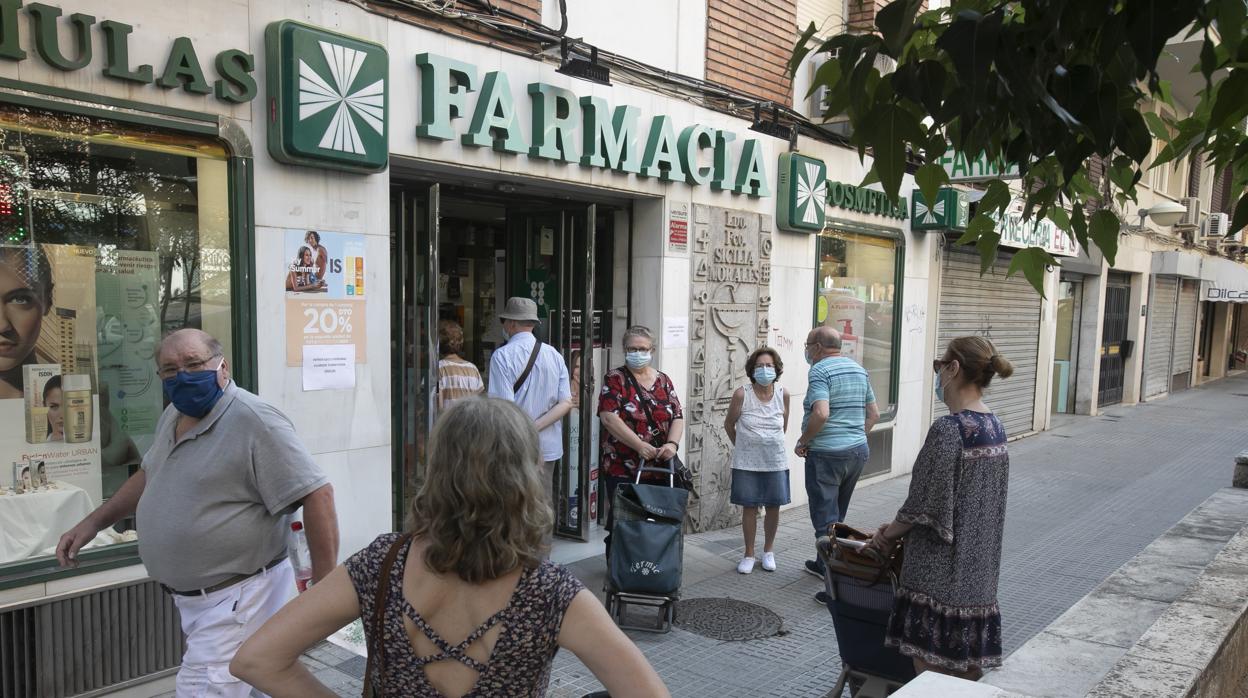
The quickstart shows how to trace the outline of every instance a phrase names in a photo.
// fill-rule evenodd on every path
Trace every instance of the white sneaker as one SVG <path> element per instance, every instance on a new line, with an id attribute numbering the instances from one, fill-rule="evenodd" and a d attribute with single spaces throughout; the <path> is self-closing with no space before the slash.
<path id="1" fill-rule="evenodd" d="M 752 572 L 755 565 L 755 558 L 751 557 L 744 557 L 737 566 L 737 571 L 742 574 L 748 574 Z"/>
<path id="2" fill-rule="evenodd" d="M 766 571 L 770 571 L 774 572 L 776 569 L 775 557 L 773 552 L 764 552 L 762 559 L 762 568 Z"/>

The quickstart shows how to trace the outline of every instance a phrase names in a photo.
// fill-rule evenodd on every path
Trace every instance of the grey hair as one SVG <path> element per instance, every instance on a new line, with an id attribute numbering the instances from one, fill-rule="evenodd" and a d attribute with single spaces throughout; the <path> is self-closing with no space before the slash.
<path id="1" fill-rule="evenodd" d="M 653 347 L 655 343 L 654 336 L 651 330 L 647 327 L 640 325 L 634 325 L 627 328 L 624 333 L 622 339 L 622 346 L 626 346 L 630 338 L 635 337 L 639 337 L 647 339 Z"/>
<path id="2" fill-rule="evenodd" d="M 205 331 L 195 328 L 184 328 L 166 333 L 157 348 L 156 357 L 162 356 L 166 342 L 176 335 L 186 334 L 198 337 L 208 351 L 210 356 L 224 356 L 224 349 L 220 341 Z"/>

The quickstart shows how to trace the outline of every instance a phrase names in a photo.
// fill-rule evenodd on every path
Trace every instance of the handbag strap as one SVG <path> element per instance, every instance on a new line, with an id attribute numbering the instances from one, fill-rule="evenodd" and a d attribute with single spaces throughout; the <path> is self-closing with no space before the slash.
<path id="1" fill-rule="evenodd" d="M 523 385 L 529 376 L 534 366 L 542 345 L 542 341 L 534 336 L 535 342 L 527 363 L 523 371 L 519 376 L 513 385 L 513 394 L 517 392 Z"/>
<path id="2" fill-rule="evenodd" d="M 638 396 L 638 400 L 647 419 L 648 425 L 652 433 L 664 433 L 659 428 L 648 403 L 638 382 L 627 367 L 622 367 L 621 369 L 627 381 L 632 385 Z M 650 445 L 655 446 L 651 442 Z"/>
<path id="3" fill-rule="evenodd" d="M 372 680 L 375 657 L 379 671 L 384 672 L 384 634 L 382 630 L 384 611 L 389 595 L 391 573 L 400 551 L 412 541 L 412 534 L 408 533 L 397 538 L 389 549 L 382 563 L 378 584 L 374 597 L 371 640 L 368 644 L 368 653 L 363 690 L 363 698 L 372 698 Z"/>

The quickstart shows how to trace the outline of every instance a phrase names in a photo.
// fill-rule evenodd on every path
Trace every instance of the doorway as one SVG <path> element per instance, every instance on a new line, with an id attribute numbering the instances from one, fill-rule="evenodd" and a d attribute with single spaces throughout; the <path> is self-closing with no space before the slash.
<path id="1" fill-rule="evenodd" d="M 567 363 L 574 408 L 562 421 L 563 455 L 556 465 L 553 486 L 556 537 L 580 541 L 589 541 L 596 512 L 597 418 L 595 406 L 600 380 L 582 380 L 583 376 L 595 377 L 607 363 L 615 288 L 612 282 L 616 232 L 613 207 L 596 203 L 546 199 L 447 183 L 412 182 L 393 187 L 391 198 L 392 274 L 394 288 L 392 357 L 394 382 L 394 522 L 401 527 L 413 495 L 420 486 L 428 453 L 427 437 L 438 415 L 439 326 L 462 333 L 462 345 L 457 353 L 460 370 L 476 370 L 488 391 L 490 358 L 507 340 L 497 316 L 510 295 L 534 299 L 541 322 L 534 335 L 557 349 Z"/>
<path id="2" fill-rule="evenodd" d="M 1056 340 L 1054 362 L 1052 400 L 1052 412 L 1058 414 L 1073 414 L 1075 410 L 1075 397 L 1083 287 L 1082 277 L 1063 274 L 1059 282 L 1056 322 Z"/>
<path id="3" fill-rule="evenodd" d="M 1102 340 L 1100 352 L 1100 374 L 1098 388 L 1098 406 L 1102 407 L 1122 403 L 1126 361 L 1132 352 L 1133 344 L 1127 337 L 1130 314 L 1130 276 L 1125 274 L 1111 274 L 1107 280 Z"/>

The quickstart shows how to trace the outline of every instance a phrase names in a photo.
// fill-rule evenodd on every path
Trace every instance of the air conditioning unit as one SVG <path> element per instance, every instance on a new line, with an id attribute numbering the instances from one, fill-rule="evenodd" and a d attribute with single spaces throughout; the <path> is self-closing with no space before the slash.
<path id="1" fill-rule="evenodd" d="M 1208 215 L 1204 223 L 1202 234 L 1202 241 L 1211 242 L 1221 242 L 1225 237 L 1230 223 L 1228 214 L 1219 212 L 1215 212 Z"/>
<path id="2" fill-rule="evenodd" d="M 1194 229 L 1199 227 L 1205 214 L 1202 200 L 1198 197 L 1185 197 L 1179 202 L 1186 208 L 1186 212 L 1177 225 L 1180 227 L 1189 227 Z"/>

